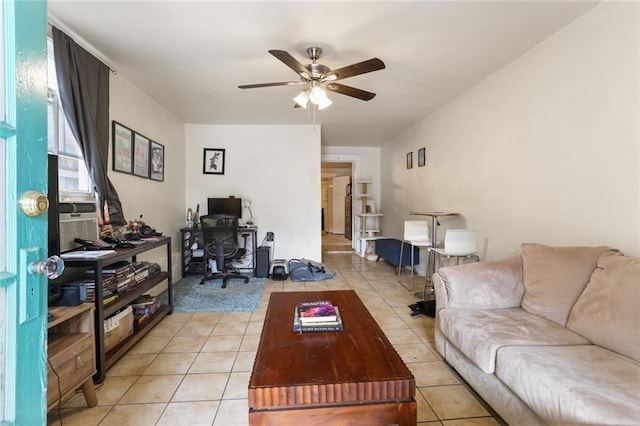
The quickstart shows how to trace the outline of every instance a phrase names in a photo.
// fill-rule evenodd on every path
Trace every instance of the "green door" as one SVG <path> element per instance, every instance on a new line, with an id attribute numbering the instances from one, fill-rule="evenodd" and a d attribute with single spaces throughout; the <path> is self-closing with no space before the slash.
<path id="1" fill-rule="evenodd" d="M 46 45 L 47 11 L 46 0 L 2 0 L 1 32 L 0 89 L 2 93 L 2 105 L 0 109 L 0 253 L 0 424 L 33 425 L 46 424 L 46 392 L 47 380 L 46 357 L 47 325 L 47 280 L 45 276 L 30 272 L 30 266 L 47 258 L 47 215 L 26 216 L 19 204 L 29 190 L 47 194 L 47 50 Z"/>

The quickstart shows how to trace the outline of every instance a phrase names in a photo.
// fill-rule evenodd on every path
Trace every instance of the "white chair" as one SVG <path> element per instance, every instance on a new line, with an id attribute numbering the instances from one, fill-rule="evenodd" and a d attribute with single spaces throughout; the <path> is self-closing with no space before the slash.
<path id="1" fill-rule="evenodd" d="M 403 250 L 405 243 L 411 245 L 411 288 L 408 290 L 413 290 L 414 270 L 414 246 L 419 248 L 423 247 L 427 248 L 431 246 L 431 242 L 429 234 L 429 227 L 427 221 L 404 221 L 404 238 L 401 244 L 401 248 L 398 267 L 398 274 L 397 281 L 403 285 L 400 280 L 400 275 L 402 270 Z"/>
<path id="2" fill-rule="evenodd" d="M 477 239 L 477 231 L 468 229 L 450 229 L 445 232 L 444 248 L 429 248 L 428 250 L 432 251 L 440 258 L 439 266 L 443 265 L 445 259 L 456 258 L 456 265 L 460 264 L 460 259 L 472 259 L 479 262 Z"/>

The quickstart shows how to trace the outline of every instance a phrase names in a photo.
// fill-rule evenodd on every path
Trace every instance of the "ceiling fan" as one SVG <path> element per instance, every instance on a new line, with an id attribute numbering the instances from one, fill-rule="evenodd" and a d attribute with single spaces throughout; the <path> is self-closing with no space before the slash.
<path id="1" fill-rule="evenodd" d="M 239 89 L 246 89 L 279 86 L 306 85 L 306 87 L 299 95 L 294 98 L 295 106 L 306 108 L 309 102 L 317 106 L 321 110 L 333 103 L 327 96 L 325 90 L 367 101 L 373 99 L 377 94 L 336 82 L 336 81 L 386 68 L 384 62 L 377 58 L 371 59 L 333 70 L 326 66 L 316 62 L 322 54 L 322 49 L 318 47 L 310 47 L 306 50 L 312 63 L 307 65 L 303 65 L 287 52 L 282 50 L 269 50 L 270 53 L 294 71 L 300 76 L 301 81 L 293 81 L 239 85 Z"/>

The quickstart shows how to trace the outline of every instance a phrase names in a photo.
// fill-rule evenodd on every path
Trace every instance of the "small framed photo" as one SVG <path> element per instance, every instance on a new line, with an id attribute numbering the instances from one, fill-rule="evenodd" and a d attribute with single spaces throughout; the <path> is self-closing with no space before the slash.
<path id="1" fill-rule="evenodd" d="M 418 152 L 418 166 L 420 167 L 425 166 L 425 162 L 426 148 L 422 147 L 424 148 L 419 149 Z"/>
<path id="2" fill-rule="evenodd" d="M 158 181 L 164 181 L 164 146 L 154 141 L 150 141 L 150 179 Z"/>
<path id="3" fill-rule="evenodd" d="M 140 177 L 149 178 L 150 160 L 149 161 L 150 153 L 150 143 L 149 139 L 135 132 L 134 133 L 134 151 L 133 174 Z"/>
<path id="4" fill-rule="evenodd" d="M 413 157 L 412 152 L 408 152 L 406 156 L 406 168 L 408 169 L 412 169 L 413 167 Z"/>
<path id="5" fill-rule="evenodd" d="M 216 174 L 223 175 L 225 170 L 225 149 L 212 149 L 204 148 L 203 163 L 203 174 Z"/>
<path id="6" fill-rule="evenodd" d="M 133 142 L 133 131 L 125 126 L 113 120 L 112 125 L 112 144 L 113 164 L 112 166 L 114 171 L 131 174 L 133 170 L 132 164 Z"/>

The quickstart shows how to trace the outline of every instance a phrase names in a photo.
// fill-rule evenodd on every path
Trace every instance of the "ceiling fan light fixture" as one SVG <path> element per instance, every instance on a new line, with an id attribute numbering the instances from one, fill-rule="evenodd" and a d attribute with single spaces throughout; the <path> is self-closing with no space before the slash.
<path id="1" fill-rule="evenodd" d="M 325 99 L 317 103 L 319 111 L 320 110 L 322 110 L 326 108 L 332 104 L 332 101 L 327 97 L 325 97 Z"/>
<path id="2" fill-rule="evenodd" d="M 313 85 L 313 86 L 310 90 L 309 96 L 309 100 L 313 103 L 317 105 L 326 99 L 328 99 L 326 93 L 323 88 L 317 85 Z"/>
<path id="3" fill-rule="evenodd" d="M 308 91 L 308 97 L 309 101 L 315 105 L 317 105 L 319 110 L 323 110 L 332 104 L 332 101 L 328 98 L 324 88 L 317 84 L 313 84 L 313 85 Z"/>
<path id="4" fill-rule="evenodd" d="M 309 90 L 305 89 L 293 99 L 295 103 L 301 107 L 306 109 L 308 104 L 309 98 Z"/>

